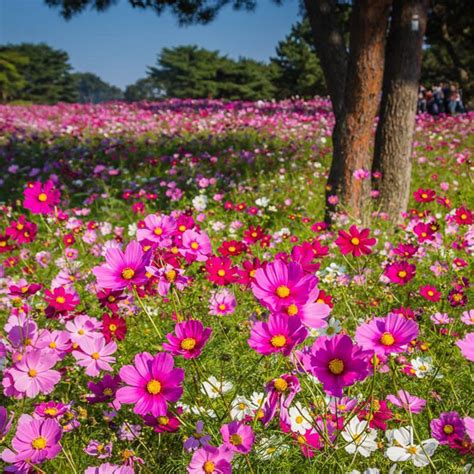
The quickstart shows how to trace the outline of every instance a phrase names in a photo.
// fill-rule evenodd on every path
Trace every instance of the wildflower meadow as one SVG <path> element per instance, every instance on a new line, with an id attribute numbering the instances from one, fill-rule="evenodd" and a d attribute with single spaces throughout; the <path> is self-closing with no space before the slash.
<path id="1" fill-rule="evenodd" d="M 373 190 L 364 215 L 357 219 L 338 204 L 337 196 L 328 196 L 337 212 L 330 227 L 323 221 L 334 119 L 327 99 L 263 102 L 170 99 L 160 102 L 0 106 L 0 454 L 4 472 L 109 474 L 156 473 L 399 473 L 404 472 L 471 473 L 474 450 L 473 370 L 474 352 L 473 259 L 474 254 L 473 113 L 449 116 L 418 115 L 416 122 L 410 204 L 401 225 L 390 224 L 378 202 L 377 173 L 357 169 L 355 179 L 373 181 Z"/>

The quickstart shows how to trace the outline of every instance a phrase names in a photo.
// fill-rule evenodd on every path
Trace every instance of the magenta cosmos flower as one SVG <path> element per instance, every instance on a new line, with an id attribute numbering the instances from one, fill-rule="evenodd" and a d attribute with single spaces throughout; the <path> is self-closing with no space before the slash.
<path id="1" fill-rule="evenodd" d="M 368 323 L 364 323 L 357 328 L 355 338 L 356 342 L 364 349 L 373 351 L 379 355 L 384 355 L 403 352 L 408 344 L 418 336 L 419 330 L 418 324 L 415 321 L 406 319 L 402 316 L 392 313 L 390 313 L 386 318 L 374 318 Z"/>
<path id="2" fill-rule="evenodd" d="M 280 260 L 276 260 L 263 267 L 256 270 L 254 282 L 252 284 L 252 290 L 255 297 L 263 304 L 271 310 L 278 311 L 281 306 L 288 307 L 298 301 L 306 301 L 314 300 L 313 296 L 317 295 L 317 279 L 312 275 L 305 274 L 300 264 L 294 263 L 286 263 Z"/>
<path id="3" fill-rule="evenodd" d="M 145 227 L 137 229 L 137 238 L 139 242 L 145 240 L 156 244 L 161 247 L 167 247 L 171 245 L 173 236 L 177 229 L 177 222 L 173 217 L 164 215 L 160 216 L 153 214 L 147 216 L 144 220 Z"/>
<path id="4" fill-rule="evenodd" d="M 190 359 L 198 357 L 210 336 L 212 332 L 212 328 L 205 328 L 200 320 L 191 320 L 189 321 L 184 321 L 176 324 L 174 332 L 166 335 L 169 343 L 163 343 L 163 348 L 175 355 L 181 355 L 186 359 Z"/>
<path id="5" fill-rule="evenodd" d="M 287 356 L 295 346 L 303 342 L 306 338 L 308 333 L 306 329 L 298 318 L 294 318 L 271 313 L 268 322 L 257 322 L 253 324 L 250 336 L 248 343 L 250 347 L 260 354 L 268 355 L 273 353 L 280 352 L 284 355 Z"/>
<path id="6" fill-rule="evenodd" d="M 416 271 L 416 266 L 405 261 L 401 261 L 390 264 L 385 268 L 384 275 L 393 283 L 404 285 L 414 278 Z"/>
<path id="7" fill-rule="evenodd" d="M 134 285 L 141 285 L 147 281 L 146 272 L 146 266 L 150 264 L 151 252 L 144 252 L 138 241 L 131 241 L 127 246 L 125 252 L 118 248 L 108 248 L 106 254 L 106 263 L 95 267 L 92 270 L 100 287 L 115 290 L 122 289 Z"/>
<path id="8" fill-rule="evenodd" d="M 234 453 L 230 451 L 224 446 L 218 448 L 208 445 L 210 446 L 205 446 L 197 450 L 193 455 L 189 465 L 188 465 L 187 470 L 189 474 L 232 474 L 232 467 L 231 463 Z"/>
<path id="9" fill-rule="evenodd" d="M 190 229 L 183 232 L 182 241 L 181 253 L 189 260 L 196 260 L 200 262 L 207 260 L 208 256 L 212 253 L 212 249 L 210 240 L 207 234 Z"/>
<path id="10" fill-rule="evenodd" d="M 324 336 L 319 337 L 313 345 L 309 354 L 303 357 L 303 362 L 306 370 L 316 377 L 322 384 L 326 393 L 336 397 L 342 397 L 343 393 L 343 388 L 352 385 L 357 381 L 365 379 L 370 371 L 368 360 L 370 353 L 364 351 L 356 345 L 354 345 L 350 337 L 346 335 L 337 335 L 332 338 Z"/>
<path id="11" fill-rule="evenodd" d="M 53 459 L 61 451 L 61 447 L 59 443 L 62 435 L 62 429 L 55 419 L 35 419 L 29 415 L 22 415 L 19 420 L 16 433 L 12 441 L 12 447 L 14 451 L 7 449 L 2 452 L 2 459 L 9 463 L 16 463 L 27 460 L 33 464 L 38 464 L 46 460 Z"/>
<path id="12" fill-rule="evenodd" d="M 112 371 L 113 369 L 110 364 L 115 363 L 116 358 L 111 355 L 116 352 L 117 348 L 116 342 L 112 341 L 107 344 L 104 337 L 96 337 L 94 338 L 82 338 L 80 345 L 79 350 L 74 350 L 72 354 L 79 365 L 86 368 L 85 373 L 90 376 L 98 376 L 101 370 L 108 371 Z"/>
<path id="13" fill-rule="evenodd" d="M 173 369 L 174 361 L 171 355 L 164 353 L 160 353 L 154 356 L 146 352 L 136 354 L 134 361 L 134 365 L 127 365 L 121 368 L 119 373 L 122 380 L 127 386 L 120 388 L 117 392 L 116 397 L 119 402 L 126 404 L 134 404 L 134 413 L 141 415 L 145 415 L 151 413 L 154 417 L 166 416 L 168 402 L 176 402 L 181 397 L 183 390 L 181 384 L 184 378 L 184 370 L 179 368 Z"/>
<path id="14" fill-rule="evenodd" d="M 57 358 L 40 350 L 33 350 L 24 354 L 21 360 L 17 362 L 10 370 L 10 374 L 14 381 L 14 387 L 18 392 L 25 393 L 27 397 L 32 398 L 36 397 L 39 393 L 43 394 L 47 394 L 51 392 L 59 381 L 61 377 L 59 372 L 51 369 L 56 364 Z"/>
<path id="15" fill-rule="evenodd" d="M 55 206 L 59 204 L 60 198 L 60 194 L 59 190 L 55 189 L 53 182 L 49 180 L 43 186 L 41 182 L 37 182 L 27 186 L 23 193 L 25 197 L 23 204 L 25 208 L 30 210 L 34 214 L 49 214 L 53 211 Z"/>
<path id="16" fill-rule="evenodd" d="M 348 233 L 342 230 L 339 231 L 339 236 L 335 242 L 339 247 L 342 254 L 344 255 L 350 253 L 355 257 L 363 255 L 367 255 L 371 253 L 371 247 L 376 244 L 376 238 L 369 238 L 370 230 L 366 228 L 359 231 L 355 225 L 351 225 Z"/>
<path id="17" fill-rule="evenodd" d="M 474 333 L 469 333 L 462 339 L 457 341 L 456 344 L 460 349 L 463 356 L 465 358 L 470 361 L 474 361 Z"/>
<path id="18" fill-rule="evenodd" d="M 441 413 L 440 417 L 431 421 L 430 425 L 432 436 L 443 445 L 447 445 L 454 438 L 464 438 L 465 430 L 463 421 L 456 411 L 451 412 L 447 412 Z"/>
<path id="19" fill-rule="evenodd" d="M 230 450 L 242 454 L 247 454 L 251 451 L 254 441 L 254 434 L 252 428 L 238 421 L 234 421 L 223 425 L 220 430 L 225 446 Z"/>
<path id="20" fill-rule="evenodd" d="M 277 408 L 279 408 L 281 412 L 286 413 L 295 396 L 301 389 L 301 388 L 298 378 L 290 374 L 282 374 L 281 376 L 272 380 L 266 385 L 265 390 L 267 394 L 262 411 L 263 411 L 262 423 L 266 424 L 270 422 L 275 415 Z M 259 418 L 261 413 L 256 413 Z"/>

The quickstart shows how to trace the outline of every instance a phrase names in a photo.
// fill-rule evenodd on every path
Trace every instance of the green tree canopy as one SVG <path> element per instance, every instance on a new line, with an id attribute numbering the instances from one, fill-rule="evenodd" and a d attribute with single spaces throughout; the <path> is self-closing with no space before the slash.
<path id="1" fill-rule="evenodd" d="M 44 43 L 36 44 L 23 43 L 18 45 L 8 45 L 0 46 L 0 54 L 13 53 L 29 59 L 15 65 L 18 72 L 24 79 L 26 83 L 24 86 L 11 94 L 10 100 L 15 100 L 19 99 L 29 101 L 36 103 L 44 103 L 53 104 L 61 101 L 68 102 L 73 102 L 77 100 L 77 96 L 74 79 L 71 73 L 71 67 L 69 63 L 69 55 L 64 51 L 54 49 Z"/>
<path id="2" fill-rule="evenodd" d="M 76 73 L 72 75 L 75 81 L 78 95 L 78 102 L 83 103 L 98 103 L 107 101 L 123 99 L 124 95 L 121 89 L 115 86 L 109 84 L 93 73 Z"/>
<path id="3" fill-rule="evenodd" d="M 297 95 L 304 98 L 308 98 L 318 95 L 326 95 L 327 93 L 324 76 L 314 46 L 309 23 L 306 19 L 293 25 L 290 33 L 283 41 L 279 42 L 276 48 L 276 57 L 271 58 L 271 62 L 275 67 L 276 75 L 274 81 L 277 91 L 278 98 L 284 98 Z"/>
<path id="4" fill-rule="evenodd" d="M 22 67 L 29 63 L 29 57 L 22 55 L 15 51 L 0 51 L 0 101 L 5 102 L 20 92 L 26 85 L 26 80 L 20 71 Z"/>
<path id="5" fill-rule="evenodd" d="M 154 79 L 150 77 L 140 78 L 134 83 L 127 86 L 124 93 L 124 97 L 126 101 L 130 102 L 146 100 L 150 101 L 159 99 L 164 96 L 164 91 L 159 87 Z"/>

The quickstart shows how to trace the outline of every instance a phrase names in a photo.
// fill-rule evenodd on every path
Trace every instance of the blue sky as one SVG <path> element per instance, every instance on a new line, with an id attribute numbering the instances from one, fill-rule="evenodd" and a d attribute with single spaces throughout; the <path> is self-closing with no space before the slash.
<path id="1" fill-rule="evenodd" d="M 168 14 L 159 17 L 151 11 L 134 10 L 126 0 L 120 0 L 106 12 L 87 11 L 66 22 L 59 14 L 58 10 L 47 7 L 42 0 L 0 0 L 0 43 L 43 42 L 68 52 L 72 65 L 76 71 L 96 73 L 109 83 L 122 87 L 145 75 L 146 67 L 155 63 L 156 55 L 162 48 L 186 44 L 195 44 L 210 49 L 217 49 L 231 57 L 244 56 L 265 61 L 274 54 L 276 44 L 288 34 L 292 25 L 298 18 L 298 0 L 286 0 L 282 6 L 277 6 L 269 0 L 259 0 L 256 12 L 236 12 L 229 8 L 223 9 L 213 23 L 203 26 L 179 27 L 175 18 Z"/>

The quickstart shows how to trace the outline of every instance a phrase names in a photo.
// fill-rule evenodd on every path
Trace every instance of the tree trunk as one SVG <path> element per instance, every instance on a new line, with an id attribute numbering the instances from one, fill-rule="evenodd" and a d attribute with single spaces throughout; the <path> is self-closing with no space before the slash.
<path id="1" fill-rule="evenodd" d="M 380 183 L 380 207 L 382 211 L 387 212 L 392 222 L 396 224 L 401 222 L 401 213 L 406 211 L 409 198 L 411 171 L 411 155 L 421 68 L 423 39 L 426 27 L 429 0 L 394 0 L 391 25 L 386 50 L 386 58 L 380 118 L 376 135 L 373 171 L 381 171 L 382 175 Z M 418 29 L 411 23 L 416 20 L 415 14 L 418 18 Z"/>
<path id="2" fill-rule="evenodd" d="M 335 12 L 335 0 L 305 0 L 305 5 L 312 32 L 314 43 L 321 65 L 332 103 L 334 113 L 337 117 L 342 109 L 344 94 L 344 88 L 347 70 L 348 54 L 345 46 L 343 37 L 339 29 Z"/>
<path id="3" fill-rule="evenodd" d="M 354 172 L 360 169 L 371 170 L 372 162 L 373 127 L 379 104 L 383 76 L 385 49 L 385 43 L 390 7 L 393 0 L 356 0 L 353 5 L 351 20 L 350 45 L 350 54 L 345 84 L 344 101 L 340 115 L 336 115 L 336 123 L 333 133 L 333 159 L 327 185 L 327 196 L 336 194 L 339 198 L 343 208 L 355 218 L 363 217 L 364 203 L 369 202 L 370 179 L 356 179 Z M 330 212 L 335 208 L 328 204 L 327 209 L 326 220 L 330 220 Z"/>

